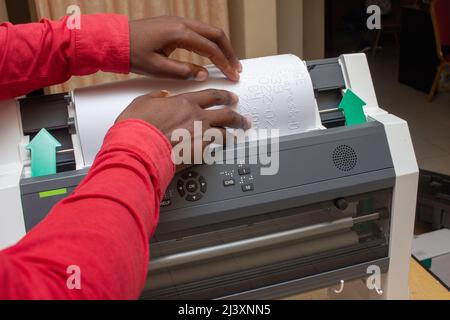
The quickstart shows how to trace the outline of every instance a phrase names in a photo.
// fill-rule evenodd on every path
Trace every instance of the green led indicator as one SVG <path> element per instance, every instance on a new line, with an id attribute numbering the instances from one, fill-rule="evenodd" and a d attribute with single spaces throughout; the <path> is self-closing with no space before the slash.
<path id="1" fill-rule="evenodd" d="M 56 196 L 65 195 L 68 193 L 67 189 L 65 188 L 61 189 L 59 189 L 42 192 L 39 193 L 40 198 L 42 199 Z"/>

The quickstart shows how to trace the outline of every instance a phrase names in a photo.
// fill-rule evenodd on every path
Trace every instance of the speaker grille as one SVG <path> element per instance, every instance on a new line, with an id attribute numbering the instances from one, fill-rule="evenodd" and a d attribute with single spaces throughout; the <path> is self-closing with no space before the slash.
<path id="1" fill-rule="evenodd" d="M 340 145 L 334 150 L 333 155 L 333 162 L 336 168 L 341 171 L 348 172 L 352 170 L 356 167 L 358 160 L 357 154 L 353 148 L 349 146 L 345 145 Z"/>

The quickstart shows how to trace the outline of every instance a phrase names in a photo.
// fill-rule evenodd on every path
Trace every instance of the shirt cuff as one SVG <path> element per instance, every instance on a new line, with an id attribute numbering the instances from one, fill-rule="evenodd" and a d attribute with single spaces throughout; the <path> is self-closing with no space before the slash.
<path id="1" fill-rule="evenodd" d="M 128 17 L 126 16 L 114 14 L 94 14 L 92 15 L 81 15 L 79 29 L 75 29 L 75 65 L 73 69 L 81 74 L 90 72 L 93 68 L 106 72 L 123 73 L 129 73 L 130 69 L 130 37 Z"/>
<path id="2" fill-rule="evenodd" d="M 156 128 L 143 120 L 135 120 L 133 119 L 120 122 L 114 125 L 109 131 L 105 137 L 102 149 L 100 153 L 106 152 L 110 149 L 125 148 L 140 156 L 145 162 L 147 168 L 151 168 L 158 176 L 159 186 L 162 191 L 161 199 L 174 176 L 176 168 L 172 160 L 172 146 L 168 139 Z"/>

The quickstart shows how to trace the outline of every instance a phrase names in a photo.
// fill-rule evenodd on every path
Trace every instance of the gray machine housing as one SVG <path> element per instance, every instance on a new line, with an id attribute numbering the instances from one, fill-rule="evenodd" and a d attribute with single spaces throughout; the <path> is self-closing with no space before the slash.
<path id="1" fill-rule="evenodd" d="M 342 113 L 337 109 L 341 96 L 341 90 L 345 88 L 342 70 L 336 58 L 309 62 L 308 67 L 314 86 L 323 124 L 328 129 L 282 138 L 279 147 L 280 170 L 276 176 L 262 176 L 260 165 L 227 165 L 197 166 L 177 175 L 169 187 L 161 206 L 159 226 L 151 243 L 152 251 L 149 280 L 142 298 L 157 299 L 241 298 L 245 299 L 278 298 L 336 284 L 341 280 L 357 279 L 366 276 L 367 265 L 377 264 L 385 272 L 389 264 L 389 226 L 392 194 L 395 183 L 395 173 L 384 126 L 375 120 L 359 126 L 346 127 Z M 70 139 L 65 138 L 75 129 L 65 112 L 69 98 L 64 95 L 45 98 L 31 98 L 20 101 L 25 134 L 33 135 L 43 126 L 63 140 L 63 152 L 58 155 L 58 175 L 37 178 L 23 178 L 21 182 L 22 203 L 26 227 L 28 231 L 42 221 L 56 203 L 72 192 L 86 175 L 88 170 L 73 170 Z M 308 254 L 272 263 L 264 260 L 252 266 L 226 269 L 226 264 L 241 260 L 243 254 L 251 254 L 289 246 L 293 240 L 270 243 L 264 247 L 248 245 L 252 238 L 261 239 L 271 235 L 285 233 L 296 227 L 301 231 L 319 225 L 318 230 L 327 230 L 325 225 L 344 220 L 352 222 L 345 230 L 358 235 L 358 242 L 348 246 Z M 335 236 L 338 231 L 333 229 L 295 240 L 310 244 L 323 238 Z M 36 123 L 38 117 L 32 117 L 36 103 L 45 116 L 47 106 L 50 122 Z M 41 198 L 41 192 L 65 188 L 69 192 L 64 195 Z M 210 275 L 198 275 L 201 266 L 210 263 L 215 266 Z M 239 247 L 247 249 L 230 253 L 230 248 Z M 247 154 L 252 151 L 246 146 Z"/>

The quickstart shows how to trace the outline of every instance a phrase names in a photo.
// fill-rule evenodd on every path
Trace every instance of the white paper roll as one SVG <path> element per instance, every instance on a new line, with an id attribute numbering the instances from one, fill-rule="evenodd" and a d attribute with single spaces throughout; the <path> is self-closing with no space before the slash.
<path id="1" fill-rule="evenodd" d="M 187 92 L 198 91 L 211 88 L 228 90 L 237 94 L 240 99 L 238 107 L 239 112 L 252 118 L 254 129 L 279 129 L 281 136 L 319 129 L 320 125 L 320 118 L 314 94 L 312 82 L 305 63 L 294 55 L 281 55 L 247 60 L 242 61 L 243 68 L 240 83 L 234 83 L 226 79 L 222 73 L 214 67 L 208 67 L 210 74 L 210 78 L 207 82 L 201 83 L 193 81 L 167 80 L 148 78 L 142 78 L 75 90 L 74 97 L 77 130 L 79 134 L 85 166 L 91 166 L 108 130 L 114 123 L 119 114 L 138 96 L 154 91 L 167 90 L 174 95 Z"/>

